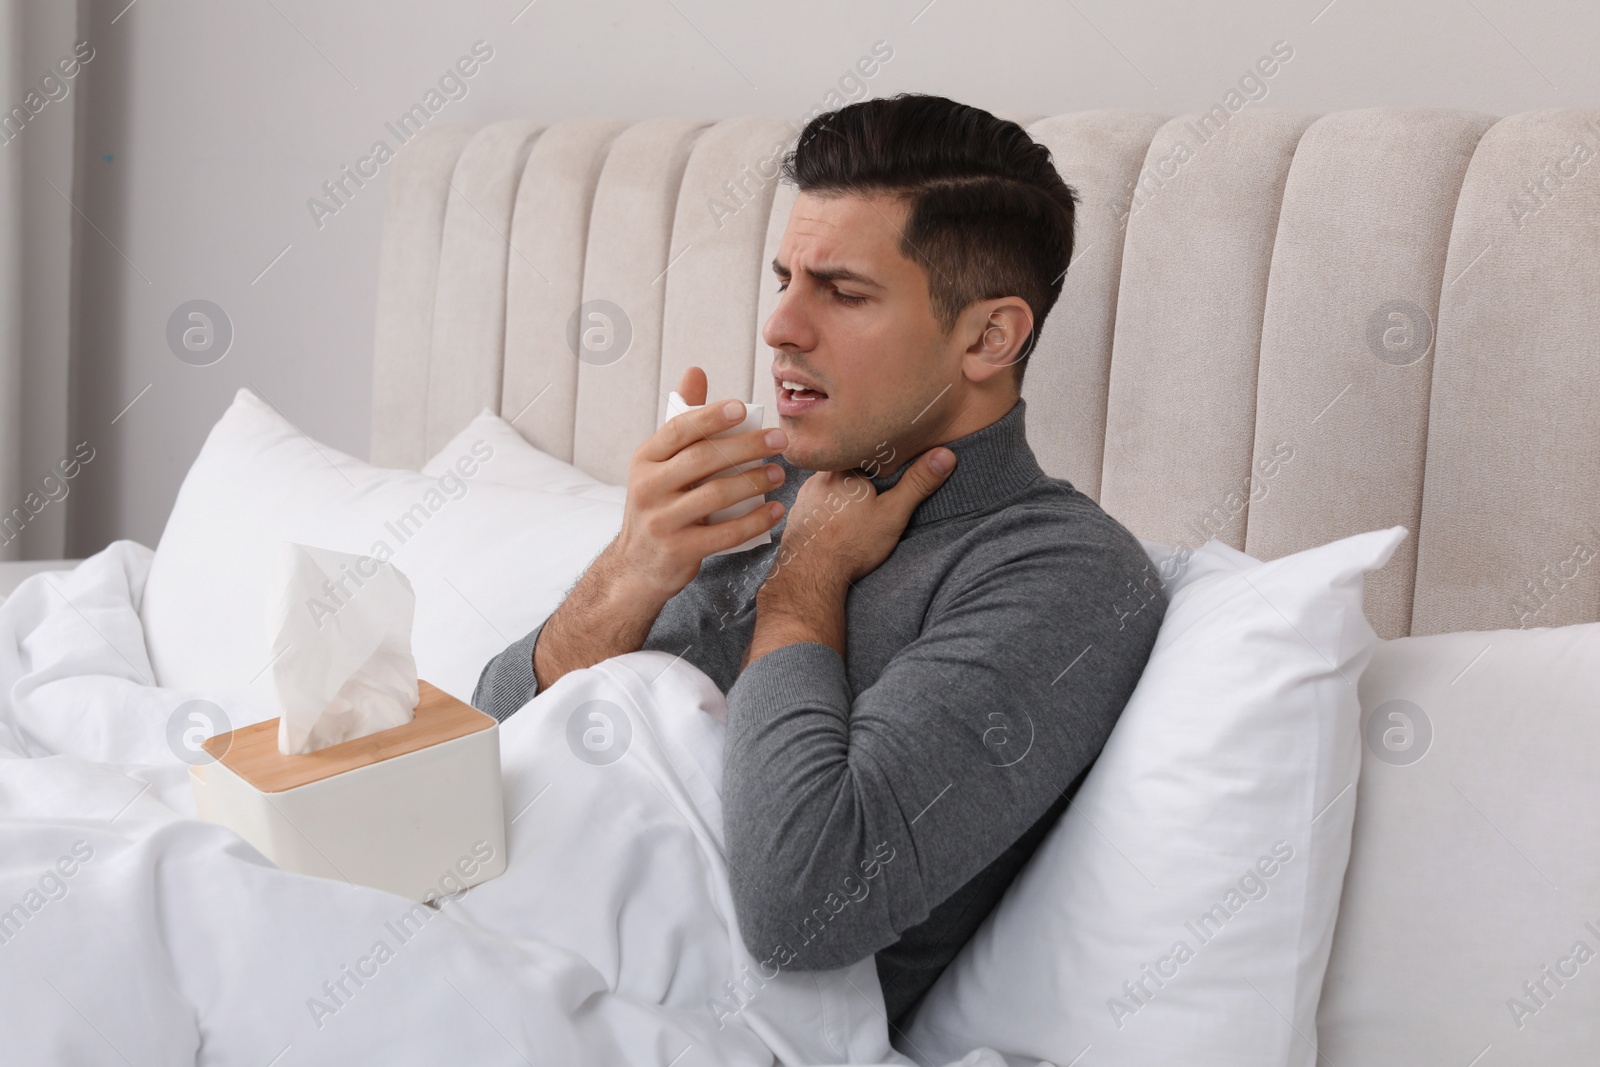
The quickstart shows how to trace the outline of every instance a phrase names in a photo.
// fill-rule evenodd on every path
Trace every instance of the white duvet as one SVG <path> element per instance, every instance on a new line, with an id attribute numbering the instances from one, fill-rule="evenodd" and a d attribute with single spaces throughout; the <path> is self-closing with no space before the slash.
<path id="1" fill-rule="evenodd" d="M 168 745 L 168 724 L 179 705 L 200 695 L 155 687 L 136 610 L 153 553 L 132 542 L 117 542 L 75 569 L 30 578 L 0 608 L 0 1059 L 7 1064 L 189 1064 L 289 1067 L 295 1064 L 768 1064 L 909 1062 L 890 1048 L 872 960 L 838 972 L 761 975 L 737 933 L 721 846 L 722 695 L 699 671 L 659 653 L 638 653 L 568 676 L 501 726 L 510 867 L 504 875 L 430 909 L 376 890 L 282 872 L 229 830 L 195 820 L 186 769 Z M 625 757 L 603 767 L 575 758 L 567 739 L 572 710 L 597 698 L 625 709 L 632 732 Z M 992 1053 L 975 1053 L 962 1063 L 1001 1064 Z"/>

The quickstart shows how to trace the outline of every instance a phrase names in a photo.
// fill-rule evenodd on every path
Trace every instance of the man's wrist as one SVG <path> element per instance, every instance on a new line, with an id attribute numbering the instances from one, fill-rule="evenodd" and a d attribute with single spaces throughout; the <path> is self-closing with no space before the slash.
<path id="1" fill-rule="evenodd" d="M 819 643 L 831 647 L 843 657 L 845 632 L 845 607 L 849 584 L 843 576 L 819 571 L 808 574 L 792 572 L 780 580 L 776 576 L 765 584 L 757 595 L 756 625 L 746 662 L 751 662 L 782 646 L 800 643 Z"/>
<path id="2" fill-rule="evenodd" d="M 656 588 L 638 568 L 630 566 L 618 542 L 614 541 L 600 555 L 591 569 L 595 582 L 596 615 L 601 619 L 626 620 L 646 616 L 653 620 L 672 594 Z"/>
<path id="3" fill-rule="evenodd" d="M 797 558 L 786 564 L 779 562 L 758 591 L 758 604 L 765 598 L 775 602 L 799 600 L 808 597 L 822 601 L 842 603 L 850 587 L 848 577 L 836 568 Z"/>
<path id="4" fill-rule="evenodd" d="M 640 648 L 650 629 L 671 594 L 656 589 L 630 570 L 617 541 L 613 541 L 598 557 L 546 623 L 531 654 L 534 676 L 541 692 L 569 671 L 586 668 L 604 659 Z"/>

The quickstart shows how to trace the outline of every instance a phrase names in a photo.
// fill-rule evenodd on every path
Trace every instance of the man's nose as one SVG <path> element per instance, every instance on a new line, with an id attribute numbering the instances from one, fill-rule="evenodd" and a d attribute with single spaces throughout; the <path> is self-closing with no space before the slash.
<path id="1" fill-rule="evenodd" d="M 764 324 L 762 334 L 764 343 L 772 349 L 791 348 L 807 352 L 814 347 L 814 334 L 803 312 L 794 299 L 795 294 L 792 288 L 780 294 L 778 304 Z"/>

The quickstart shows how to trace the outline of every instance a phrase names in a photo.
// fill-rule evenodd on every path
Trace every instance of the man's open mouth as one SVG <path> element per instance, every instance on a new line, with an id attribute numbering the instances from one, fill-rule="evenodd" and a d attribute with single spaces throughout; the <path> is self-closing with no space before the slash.
<path id="1" fill-rule="evenodd" d="M 773 368 L 777 413 L 784 418 L 797 418 L 814 410 L 829 400 L 829 395 L 803 375 Z"/>
<path id="2" fill-rule="evenodd" d="M 779 385 L 779 392 L 785 399 L 796 400 L 806 400 L 827 399 L 827 394 L 801 382 L 790 380 L 780 380 Z"/>

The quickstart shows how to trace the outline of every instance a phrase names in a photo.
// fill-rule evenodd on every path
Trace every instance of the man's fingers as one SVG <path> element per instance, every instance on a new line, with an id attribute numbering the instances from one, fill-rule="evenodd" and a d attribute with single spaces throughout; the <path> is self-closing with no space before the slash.
<path id="1" fill-rule="evenodd" d="M 708 383 L 706 373 L 697 366 L 691 366 L 684 371 L 680 378 L 677 391 L 690 406 L 697 406 L 705 404 L 708 393 Z"/>
<path id="2" fill-rule="evenodd" d="M 689 444 L 661 465 L 663 484 L 673 487 L 683 487 L 754 460 L 768 460 L 787 446 L 786 434 L 781 429 L 772 428 L 739 434 L 715 440 L 701 440 Z"/>
<path id="3" fill-rule="evenodd" d="M 688 445 L 726 431 L 743 420 L 746 410 L 744 402 L 731 399 L 701 407 L 670 419 L 640 446 L 638 455 L 649 461 L 662 462 L 676 454 Z"/>
<path id="4" fill-rule="evenodd" d="M 763 504 L 742 517 L 707 525 L 697 531 L 696 548 L 703 556 L 737 546 L 757 535 L 771 530 L 781 518 L 785 507 L 779 502 L 773 501 Z"/>
<path id="5" fill-rule="evenodd" d="M 711 478 L 684 495 L 671 505 L 670 512 L 676 520 L 686 525 L 704 520 L 713 513 L 753 497 L 771 492 L 783 483 L 783 469 L 776 465 L 765 465 L 725 477 Z"/>
<path id="6" fill-rule="evenodd" d="M 947 448 L 937 447 L 919 457 L 900 479 L 895 486 L 882 495 L 893 500 L 908 520 L 915 508 L 941 486 L 954 468 L 956 461 L 955 454 Z"/>

